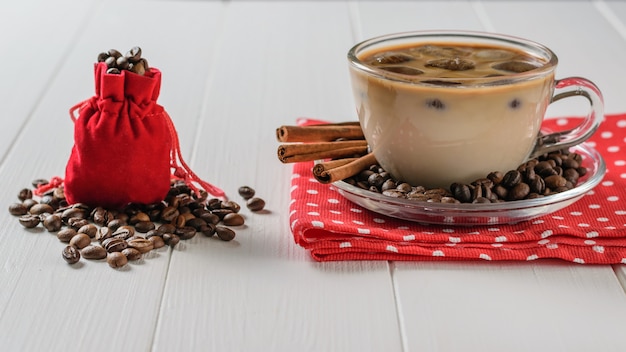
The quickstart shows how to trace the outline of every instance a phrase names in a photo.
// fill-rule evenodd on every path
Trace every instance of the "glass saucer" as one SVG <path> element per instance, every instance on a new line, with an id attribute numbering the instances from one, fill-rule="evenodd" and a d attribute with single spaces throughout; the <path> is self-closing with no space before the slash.
<path id="1" fill-rule="evenodd" d="M 569 149 L 583 156 L 582 166 L 588 169 L 587 174 L 579 179 L 579 184 L 571 190 L 540 198 L 498 203 L 474 204 L 463 203 L 459 204 L 439 203 L 434 203 L 395 198 L 362 189 L 342 181 L 333 183 L 339 193 L 348 200 L 362 207 L 380 214 L 396 218 L 427 224 L 464 225 L 491 225 L 516 223 L 552 213 L 571 205 L 600 183 L 606 172 L 606 166 L 603 158 L 596 150 L 584 143 Z"/>

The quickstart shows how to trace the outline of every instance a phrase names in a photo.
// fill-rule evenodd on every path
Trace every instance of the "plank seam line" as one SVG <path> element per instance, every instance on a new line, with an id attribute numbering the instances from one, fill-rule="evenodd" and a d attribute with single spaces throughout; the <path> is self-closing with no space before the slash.
<path id="1" fill-rule="evenodd" d="M 496 32 L 495 26 L 493 24 L 488 15 L 484 5 L 481 1 L 471 1 L 471 5 L 474 11 L 482 25 L 487 32 Z"/>
<path id="2" fill-rule="evenodd" d="M 626 40 L 626 26 L 619 18 L 609 7 L 604 1 L 600 0 L 591 1 L 595 7 L 598 11 L 620 35 L 624 39 Z"/>
<path id="3" fill-rule="evenodd" d="M 217 58 L 221 53 L 219 49 L 223 46 L 226 20 L 230 13 L 229 8 L 230 0 L 222 0 L 223 15 L 219 16 L 220 22 L 220 32 L 217 40 L 214 46 L 214 52 L 211 59 L 212 68 L 209 70 L 205 84 L 205 92 L 199 112 L 197 116 L 197 127 L 193 139 L 191 153 L 189 160 L 189 165 L 194 165 L 197 155 L 197 151 L 200 146 L 204 123 L 204 119 L 203 117 L 207 115 L 211 100 L 211 86 L 213 82 L 216 70 L 215 65 Z"/>
<path id="4" fill-rule="evenodd" d="M 154 322 L 150 344 L 149 350 L 154 352 L 157 336 L 157 332 L 159 331 L 162 320 L 163 313 L 165 308 L 165 292 L 170 275 L 171 263 L 172 258 L 174 251 L 173 247 L 168 248 L 167 268 L 165 271 L 165 276 L 161 283 L 163 283 L 160 292 L 161 294 L 156 318 Z"/>
<path id="5" fill-rule="evenodd" d="M 402 307 L 401 300 L 399 294 L 398 284 L 395 278 L 394 273 L 396 269 L 395 261 L 388 261 L 389 275 L 391 280 L 393 296 L 395 305 L 396 313 L 401 340 L 401 348 L 403 352 L 409 350 L 408 345 L 408 341 L 405 322 L 402 313 Z"/>
<path id="6" fill-rule="evenodd" d="M 611 267 L 618 283 L 621 286 L 624 293 L 626 296 L 626 275 L 623 271 L 619 270 L 624 266 L 621 264 L 614 264 L 616 265 L 611 265 Z"/>

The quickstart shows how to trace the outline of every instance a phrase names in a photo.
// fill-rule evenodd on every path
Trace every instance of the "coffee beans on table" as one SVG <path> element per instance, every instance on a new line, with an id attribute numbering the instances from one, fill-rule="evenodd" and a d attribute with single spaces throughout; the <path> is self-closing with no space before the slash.
<path id="1" fill-rule="evenodd" d="M 236 235 L 235 231 L 229 227 L 245 225 L 245 217 L 240 213 L 241 207 L 236 201 L 213 198 L 207 199 L 205 195 L 197 197 L 183 181 L 173 180 L 170 185 L 170 191 L 162 202 L 154 204 L 129 204 L 121 209 L 92 208 L 84 204 L 66 204 L 62 185 L 48 190 L 34 200 L 33 189 L 21 189 L 18 194 L 18 201 L 9 206 L 9 212 L 18 218 L 20 223 L 26 228 L 35 228 L 41 224 L 50 232 L 56 233 L 58 240 L 68 245 L 62 251 L 63 260 L 71 264 L 77 263 L 82 257 L 91 260 L 105 259 L 112 268 L 121 268 L 131 261 L 136 261 L 148 252 L 165 246 L 174 247 L 180 242 L 194 237 L 199 232 L 208 237 L 214 237 L 223 241 L 232 241 Z M 265 203 L 262 199 L 252 197 L 255 193 L 253 189 L 244 185 L 240 190 L 245 189 L 242 198 L 248 197 L 248 208 L 252 211 L 264 207 Z M 32 182 L 35 188 L 49 184 L 47 180 L 39 179 Z M 249 202 L 253 202 L 256 206 L 250 207 Z"/>

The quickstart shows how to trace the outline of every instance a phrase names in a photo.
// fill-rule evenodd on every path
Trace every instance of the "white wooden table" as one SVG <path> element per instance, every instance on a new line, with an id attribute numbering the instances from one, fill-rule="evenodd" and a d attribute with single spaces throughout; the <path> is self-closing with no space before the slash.
<path id="1" fill-rule="evenodd" d="M 288 220 L 291 167 L 277 162 L 274 128 L 303 116 L 339 121 L 355 119 L 345 56 L 352 44 L 369 37 L 398 31 L 432 29 L 464 29 L 492 31 L 525 37 L 549 45 L 560 57 L 558 76 L 582 75 L 596 82 L 604 93 L 607 113 L 626 112 L 626 3 L 611 1 L 302 1 L 197 1 L 3 0 L 0 4 L 0 111 L 3 120 L 0 130 L 0 198 L 5 207 L 16 200 L 17 192 L 36 178 L 62 175 L 74 139 L 68 108 L 93 94 L 93 63 L 101 50 L 141 46 L 150 63 L 164 72 L 160 102 L 169 112 L 177 127 L 184 156 L 198 174 L 234 195 L 242 184 L 251 186 L 267 201 L 268 214 L 247 214 L 247 227 L 238 230 L 236 241 L 224 242 L 197 236 L 173 249 L 164 248 L 122 270 L 113 270 L 103 262 L 82 260 L 79 266 L 68 266 L 60 256 L 63 245 L 51 233 L 26 231 L 6 210 L 0 213 L 0 351 L 579 351 L 626 351 L 626 266 L 586 266 L 558 261 L 512 262 L 346 262 L 316 263 L 291 238 Z M 554 116 L 571 113 L 573 108 L 556 104 L 550 111 Z"/>

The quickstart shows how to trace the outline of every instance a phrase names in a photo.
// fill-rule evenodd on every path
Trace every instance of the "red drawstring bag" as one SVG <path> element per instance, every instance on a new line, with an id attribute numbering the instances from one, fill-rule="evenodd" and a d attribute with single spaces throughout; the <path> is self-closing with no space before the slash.
<path id="1" fill-rule="evenodd" d="M 198 184 L 207 192 L 217 197 L 224 197 L 224 191 L 199 179 L 185 163 L 181 156 L 177 133 L 167 111 L 156 102 L 160 93 L 161 71 L 152 67 L 142 75 L 123 70 L 120 74 L 108 74 L 106 63 L 96 63 L 95 68 L 95 95 L 71 108 L 70 115 L 74 123 L 74 144 L 66 169 L 64 188 L 66 199 L 69 204 L 80 203 L 112 209 L 122 207 L 129 203 L 152 204 L 164 200 L 170 188 L 171 178 L 183 179 L 197 194 L 198 190 L 194 183 Z"/>

